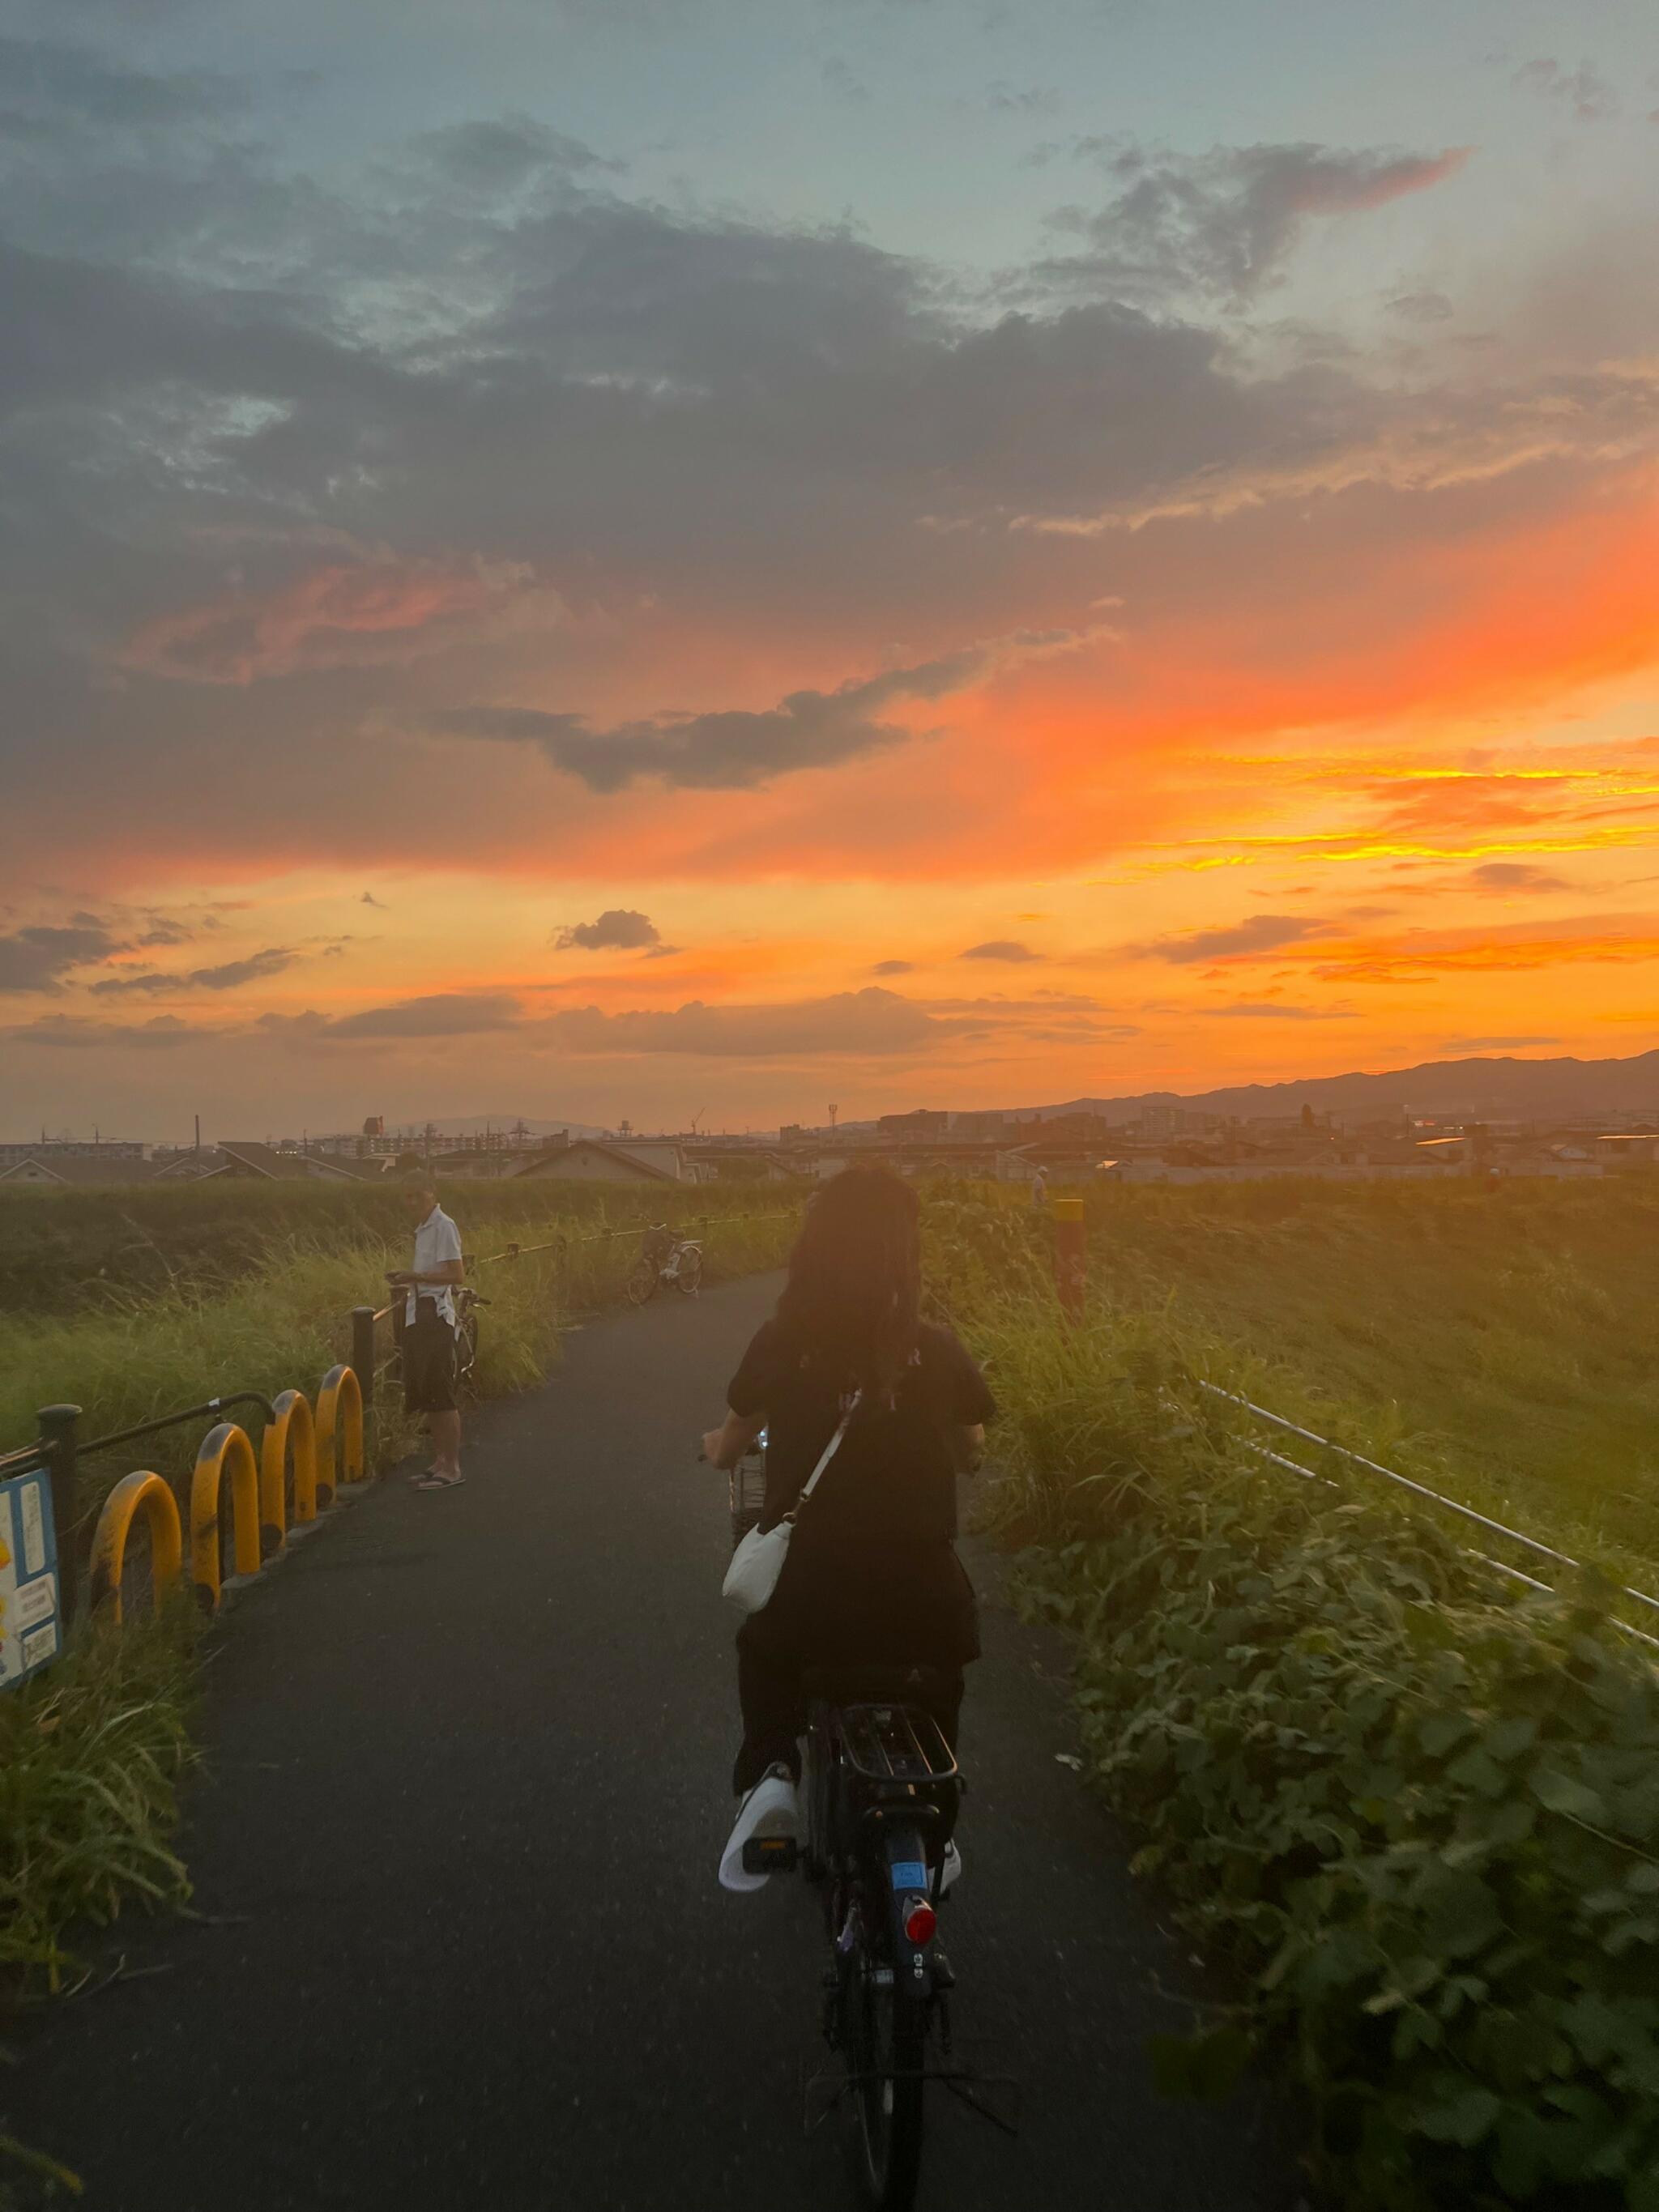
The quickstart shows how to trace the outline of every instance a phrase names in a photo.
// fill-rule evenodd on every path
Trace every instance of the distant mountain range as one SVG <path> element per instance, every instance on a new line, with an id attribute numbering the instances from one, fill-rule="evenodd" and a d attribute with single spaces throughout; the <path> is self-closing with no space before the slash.
<path id="1" fill-rule="evenodd" d="M 1082 1097 L 1062 1103 L 1008 1110 L 1046 1119 L 1073 1112 L 1093 1112 L 1113 1122 L 1135 1120 L 1149 1106 L 1170 1106 L 1196 1113 L 1243 1119 L 1298 1115 L 1305 1104 L 1315 1111 L 1385 1115 L 1401 1109 L 1425 1115 L 1510 1120 L 1600 1113 L 1659 1114 L 1659 1049 L 1626 1058 L 1604 1060 L 1476 1058 L 1431 1061 L 1399 1070 L 1233 1086 L 1194 1094 L 1157 1091 L 1114 1097 Z"/>

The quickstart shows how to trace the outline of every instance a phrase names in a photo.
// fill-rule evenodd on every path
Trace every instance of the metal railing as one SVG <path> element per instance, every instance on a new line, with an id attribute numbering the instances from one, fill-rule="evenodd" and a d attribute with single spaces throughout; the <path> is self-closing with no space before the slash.
<path id="1" fill-rule="evenodd" d="M 1198 1387 L 1211 1395 L 1224 1401 L 1275 1429 L 1333 1454 L 1369 1474 L 1535 1559 L 1573 1573 L 1589 1574 L 1589 1565 L 1468 1504 L 1233 1392 L 1200 1377 Z M 1505 1578 L 1540 1592 L 1553 1593 L 1556 1585 L 1487 1553 L 1463 1547 L 1467 1556 Z M 1340 1490 L 1343 1486 L 1264 1444 L 1245 1437 L 1246 1448 L 1253 1454 L 1301 1478 Z M 1659 1616 L 1659 1596 L 1615 1581 L 1610 1585 L 1617 1596 Z M 1659 1651 L 1659 1638 L 1612 1613 L 1607 1617 L 1623 1633 Z"/>

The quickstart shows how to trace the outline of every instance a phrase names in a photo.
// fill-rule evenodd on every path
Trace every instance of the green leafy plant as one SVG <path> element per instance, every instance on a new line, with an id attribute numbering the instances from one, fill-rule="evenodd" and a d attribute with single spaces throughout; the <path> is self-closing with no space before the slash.
<path id="1" fill-rule="evenodd" d="M 1197 1388 L 1204 1376 L 1264 1388 L 1247 1358 L 1166 1310 L 1103 1302 L 1067 1331 L 1040 1275 L 1043 1231 L 989 1206 L 983 1223 L 960 1211 L 933 1243 L 934 1282 L 991 1362 L 1006 1414 L 994 1518 L 1024 1542 L 1027 1601 L 1074 1635 L 1086 1771 L 1145 1838 L 1138 1863 L 1240 1972 L 1249 1996 L 1241 2018 L 1153 2054 L 1164 2085 L 1188 2094 L 1222 2092 L 1253 2040 L 1285 2060 L 1310 2098 L 1322 2162 L 1346 2203 L 1379 2212 L 1533 2205 L 1550 2212 L 1659 2212 L 1659 1688 L 1647 1650 L 1618 1634 L 1592 1582 L 1545 1596 L 1506 1586 L 1447 1532 L 1382 1493 L 1302 1480 L 1253 1454 L 1229 1408 Z M 1034 1256 L 1002 1293 L 988 1265 L 1013 1233 Z M 1367 1440 L 1353 1408 L 1332 1407 L 1356 1443 Z"/>

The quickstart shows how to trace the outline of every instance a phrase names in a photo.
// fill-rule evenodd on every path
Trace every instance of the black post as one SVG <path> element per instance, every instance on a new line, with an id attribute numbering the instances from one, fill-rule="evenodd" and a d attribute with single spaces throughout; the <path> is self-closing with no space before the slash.
<path id="1" fill-rule="evenodd" d="M 358 1381 L 366 1425 L 373 1413 L 374 1394 L 374 1339 L 375 1310 L 364 1304 L 351 1309 L 351 1364 Z"/>
<path id="2" fill-rule="evenodd" d="M 82 1408 L 71 1404 L 58 1404 L 40 1409 L 37 1414 L 38 1436 L 48 1473 L 58 1549 L 58 1574 L 60 1617 L 66 1638 L 73 1624 L 79 1600 L 81 1576 L 76 1429 Z"/>

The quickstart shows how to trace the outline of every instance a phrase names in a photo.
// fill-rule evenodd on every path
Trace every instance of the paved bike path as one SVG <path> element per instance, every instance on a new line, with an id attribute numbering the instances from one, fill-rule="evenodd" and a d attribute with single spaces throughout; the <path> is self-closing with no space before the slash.
<path id="1" fill-rule="evenodd" d="M 190 1790 L 185 1839 L 200 1920 L 123 1921 L 98 1950 L 126 1974 L 47 2013 L 5 2087 L 16 2131 L 82 2172 L 89 2212 L 407 2212 L 410 2205 L 594 2212 L 844 2212 L 854 2201 L 833 2125 L 803 2134 L 802 2081 L 826 2061 L 817 2032 L 818 1929 L 804 1884 L 735 1899 L 715 1885 L 733 1734 L 732 1618 L 716 1595 L 727 1547 L 723 1481 L 691 1458 L 747 1334 L 769 1309 L 778 1279 L 763 1277 L 599 1322 L 575 1334 L 546 1387 L 483 1409 L 471 1426 L 469 1486 L 439 1497 L 388 1482 L 348 1509 L 239 1602 L 214 1650 L 206 1706 L 207 1770 Z M 965 1876 L 944 1924 L 958 1975 L 957 2030 L 983 2066 L 1024 2081 L 1024 2132 L 1012 2142 L 933 2090 L 921 2207 L 999 2212 L 1059 2202 L 1125 2212 L 1291 2212 L 1304 2196 L 1284 2116 L 1249 2088 L 1218 2109 L 1161 2104 L 1150 2089 L 1145 2037 L 1185 2026 L 1200 1978 L 1127 1874 L 1122 1839 L 1063 1763 L 1070 1736 L 1054 1644 L 988 1605 L 985 1660 L 971 1672 L 963 1735 Z"/>

